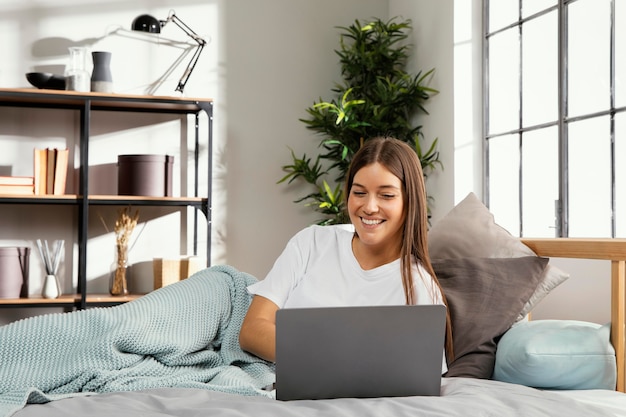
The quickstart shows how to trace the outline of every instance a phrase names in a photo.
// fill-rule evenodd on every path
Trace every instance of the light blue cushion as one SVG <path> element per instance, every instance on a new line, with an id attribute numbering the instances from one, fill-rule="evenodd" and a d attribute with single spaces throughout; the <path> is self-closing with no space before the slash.
<path id="1" fill-rule="evenodd" d="M 616 365 L 615 352 L 609 341 L 610 326 L 586 322 L 569 320 L 539 320 L 518 323 L 505 333 L 498 344 L 493 379 L 544 389 L 605 389 L 614 390 L 616 385 Z"/>

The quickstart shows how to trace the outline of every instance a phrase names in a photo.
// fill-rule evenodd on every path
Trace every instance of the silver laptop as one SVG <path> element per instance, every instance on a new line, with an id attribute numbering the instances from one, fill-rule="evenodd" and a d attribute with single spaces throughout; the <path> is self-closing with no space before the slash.
<path id="1" fill-rule="evenodd" d="M 434 396 L 440 395 L 446 309 L 443 305 L 409 306 L 341 307 L 286 309 L 278 310 L 276 316 L 276 398 L 280 400 L 339 398 L 346 397 L 381 397 L 425 395 Z"/>

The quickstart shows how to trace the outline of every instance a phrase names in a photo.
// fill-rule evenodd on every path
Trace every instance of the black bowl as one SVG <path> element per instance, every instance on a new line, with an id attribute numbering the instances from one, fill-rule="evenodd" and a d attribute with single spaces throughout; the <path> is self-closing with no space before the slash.
<path id="1" fill-rule="evenodd" d="M 35 72 L 31 72 L 26 74 L 27 80 L 34 86 L 41 89 L 65 90 L 65 82 L 66 78 L 63 76 L 57 75 L 50 73 Z"/>

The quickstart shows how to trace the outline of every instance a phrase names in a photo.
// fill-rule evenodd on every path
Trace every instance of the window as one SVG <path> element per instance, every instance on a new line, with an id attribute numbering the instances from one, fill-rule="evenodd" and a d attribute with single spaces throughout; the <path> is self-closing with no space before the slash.
<path id="1" fill-rule="evenodd" d="M 626 54 L 618 52 L 626 49 L 626 0 L 484 0 L 484 66 L 485 72 L 484 109 L 486 200 L 498 222 L 513 234 L 536 237 L 568 236 L 573 237 L 626 237 Z"/>

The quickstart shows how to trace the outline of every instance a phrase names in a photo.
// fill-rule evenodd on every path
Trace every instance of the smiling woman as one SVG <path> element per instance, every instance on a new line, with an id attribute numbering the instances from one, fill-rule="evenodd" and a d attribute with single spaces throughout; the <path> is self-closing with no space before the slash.
<path id="1" fill-rule="evenodd" d="M 356 230 L 356 236 L 352 243 L 353 252 L 362 268 L 367 270 L 386 264 L 400 257 L 402 229 L 405 218 L 402 185 L 400 179 L 393 174 L 383 165 L 377 162 L 364 167 L 356 174 L 350 191 L 348 195 L 348 212 L 352 223 Z"/>
<path id="2" fill-rule="evenodd" d="M 243 349 L 269 360 L 275 360 L 275 313 L 279 308 L 435 304 L 447 304 L 430 262 L 426 243 L 427 229 L 427 211 L 424 181 L 419 159 L 412 148 L 400 140 L 389 138 L 375 138 L 367 141 L 354 157 L 346 177 L 346 194 L 349 214 L 355 230 L 348 230 L 344 225 L 330 226 L 311 226 L 298 233 L 291 239 L 265 279 L 247 288 L 255 296 L 240 331 L 240 342 Z M 448 362 L 453 358 L 449 316 L 447 322 L 446 350 Z"/>

